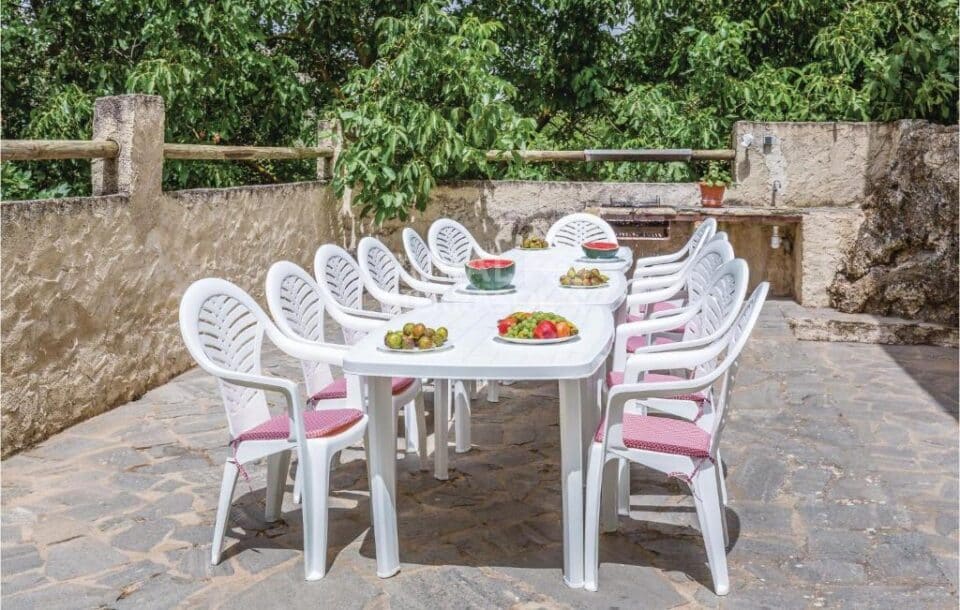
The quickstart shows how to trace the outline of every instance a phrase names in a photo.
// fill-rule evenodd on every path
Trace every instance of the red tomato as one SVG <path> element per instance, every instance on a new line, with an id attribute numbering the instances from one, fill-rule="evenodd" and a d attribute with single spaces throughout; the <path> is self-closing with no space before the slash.
<path id="1" fill-rule="evenodd" d="M 552 321 L 544 320 L 537 324 L 534 330 L 534 337 L 538 339 L 550 339 L 557 338 L 557 327 Z"/>
<path id="2" fill-rule="evenodd" d="M 498 321 L 498 331 L 500 335 L 504 335 L 511 327 L 517 323 L 516 319 L 512 317 L 508 317 Z"/>

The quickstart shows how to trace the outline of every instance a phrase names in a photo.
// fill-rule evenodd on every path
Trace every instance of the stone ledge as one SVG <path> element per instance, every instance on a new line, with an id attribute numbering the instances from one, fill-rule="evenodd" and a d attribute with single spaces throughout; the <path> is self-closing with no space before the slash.
<path id="1" fill-rule="evenodd" d="M 867 314 L 849 314 L 826 308 L 806 308 L 793 303 L 782 303 L 782 308 L 794 335 L 797 339 L 808 341 L 851 342 L 897 345 L 929 345 L 958 348 L 958 328 L 944 325 L 900 318 L 878 316 Z"/>

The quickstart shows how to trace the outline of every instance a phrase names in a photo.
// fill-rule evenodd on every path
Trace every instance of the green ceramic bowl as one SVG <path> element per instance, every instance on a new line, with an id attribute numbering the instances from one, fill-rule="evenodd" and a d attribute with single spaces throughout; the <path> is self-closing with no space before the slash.
<path id="1" fill-rule="evenodd" d="M 608 259 L 617 257 L 619 249 L 619 245 L 612 242 L 594 241 L 581 244 L 586 257 L 593 259 Z"/>
<path id="2" fill-rule="evenodd" d="M 480 290 L 499 290 L 507 287 L 513 279 L 515 272 L 515 261 L 506 259 L 476 259 L 465 263 L 466 274 L 472 286 Z"/>

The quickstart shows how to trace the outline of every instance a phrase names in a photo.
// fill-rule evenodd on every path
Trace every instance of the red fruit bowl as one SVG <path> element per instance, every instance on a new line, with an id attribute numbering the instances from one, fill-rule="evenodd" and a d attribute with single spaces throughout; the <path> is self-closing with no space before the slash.
<path id="1" fill-rule="evenodd" d="M 582 243 L 582 249 L 587 257 L 593 259 L 608 259 L 616 257 L 619 249 L 619 244 L 612 242 L 595 241 Z"/>

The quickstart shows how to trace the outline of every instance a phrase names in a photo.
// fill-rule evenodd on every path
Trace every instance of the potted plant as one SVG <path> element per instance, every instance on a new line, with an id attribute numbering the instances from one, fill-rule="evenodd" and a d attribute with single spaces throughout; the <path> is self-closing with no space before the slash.
<path id="1" fill-rule="evenodd" d="M 730 184 L 731 178 L 728 170 L 719 162 L 711 161 L 708 165 L 707 170 L 703 175 L 699 183 L 701 195 L 701 205 L 705 207 L 721 207 L 726 186 Z"/>

